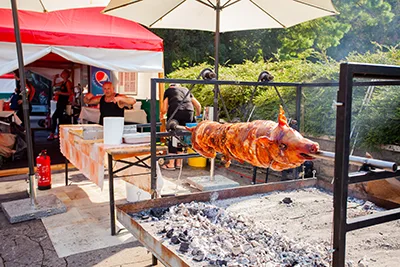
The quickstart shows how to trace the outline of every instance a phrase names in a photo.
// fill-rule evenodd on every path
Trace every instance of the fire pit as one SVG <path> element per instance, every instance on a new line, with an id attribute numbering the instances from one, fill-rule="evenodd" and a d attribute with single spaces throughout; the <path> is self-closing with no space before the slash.
<path id="1" fill-rule="evenodd" d="M 165 266 L 204 266 L 208 265 L 227 266 L 330 266 L 331 259 L 332 209 L 332 194 L 316 188 L 316 180 L 305 180 L 275 183 L 224 190 L 213 192 L 199 193 L 176 197 L 153 200 L 118 206 L 118 218 Z M 379 210 L 372 203 L 351 199 L 349 203 L 349 216 L 360 216 Z M 348 258 L 354 263 L 365 261 L 363 256 L 371 254 L 362 249 L 366 244 L 355 243 L 350 240 L 349 248 L 357 247 L 357 251 L 349 253 Z M 385 224 L 378 227 L 387 227 L 381 231 L 390 233 L 390 226 Z M 395 231 L 394 235 L 400 238 L 400 231 Z M 382 263 L 379 258 L 367 259 L 374 260 L 378 263 Z M 361 235 L 355 242 L 363 240 Z M 370 236 L 369 241 L 376 242 Z"/>

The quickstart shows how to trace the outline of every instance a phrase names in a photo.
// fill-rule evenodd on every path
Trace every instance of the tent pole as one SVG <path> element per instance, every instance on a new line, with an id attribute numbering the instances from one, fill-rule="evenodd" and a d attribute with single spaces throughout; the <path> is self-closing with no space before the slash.
<path id="1" fill-rule="evenodd" d="M 32 206 L 36 206 L 36 193 L 34 168 L 33 153 L 33 148 L 31 132 L 29 114 L 29 103 L 27 98 L 27 94 L 26 90 L 23 55 L 20 33 L 18 14 L 16 0 L 11 0 L 12 13 L 13 15 L 14 30 L 16 41 L 16 47 L 18 60 L 19 70 L 19 75 L 21 88 L 23 96 L 22 98 L 23 102 L 22 106 L 23 106 L 24 125 L 25 131 L 25 135 L 27 146 L 27 152 L 29 171 L 29 185 L 31 204 Z"/>
<path id="2" fill-rule="evenodd" d="M 214 69 L 216 76 L 217 81 L 218 79 L 219 57 L 219 53 L 220 31 L 220 1 L 218 0 L 216 2 L 216 20 L 215 41 L 215 65 Z M 213 113 L 213 120 L 215 121 L 219 121 L 218 106 L 218 102 L 219 88 L 217 84 L 215 84 L 214 88 L 214 92 Z M 211 158 L 210 175 L 210 181 L 214 181 L 215 162 L 215 158 L 213 158 L 212 160 Z"/>

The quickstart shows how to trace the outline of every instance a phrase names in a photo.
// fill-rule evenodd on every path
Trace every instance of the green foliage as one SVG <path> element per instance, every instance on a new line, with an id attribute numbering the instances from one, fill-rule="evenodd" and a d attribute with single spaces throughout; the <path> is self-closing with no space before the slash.
<path id="1" fill-rule="evenodd" d="M 356 117 L 360 122 L 359 135 L 360 145 L 367 148 L 378 147 L 382 144 L 391 144 L 400 145 L 400 86 L 394 86 L 390 87 L 385 87 L 379 88 L 374 92 L 374 96 L 364 112 Z"/>

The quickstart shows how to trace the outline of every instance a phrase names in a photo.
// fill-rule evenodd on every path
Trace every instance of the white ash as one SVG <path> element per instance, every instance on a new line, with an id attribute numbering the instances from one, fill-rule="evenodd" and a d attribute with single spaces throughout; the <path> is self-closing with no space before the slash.
<path id="1" fill-rule="evenodd" d="M 158 236 L 166 246 L 176 250 L 178 255 L 188 261 L 191 266 L 207 266 L 211 265 L 244 266 L 329 266 L 331 254 L 332 217 L 333 207 L 331 193 L 314 188 L 303 189 L 281 192 L 274 192 L 224 200 L 218 200 L 218 194 L 212 195 L 212 203 L 195 203 L 183 204 L 166 209 L 151 209 L 138 216 L 140 223 Z M 394 237 L 399 236 L 392 232 L 394 226 L 386 225 L 381 225 L 383 233 L 376 238 L 370 235 L 370 231 L 366 229 L 370 243 L 365 242 L 361 230 L 354 236 L 358 239 L 352 242 L 352 232 L 348 237 L 349 256 L 346 262 L 346 266 L 366 266 L 366 262 L 359 260 L 368 254 L 374 244 L 379 245 L 386 234 L 391 233 Z M 348 217 L 365 215 L 383 209 L 376 207 L 373 203 L 352 198 L 348 198 Z M 369 263 L 373 262 L 377 266 L 386 266 L 378 263 L 383 263 L 388 260 L 375 255 L 368 258 Z M 171 236 L 175 236 L 174 241 L 179 240 L 179 244 L 172 244 Z M 290 198 L 291 202 L 287 204 L 282 201 L 286 198 Z M 360 251 L 360 245 L 365 244 Z M 302 242 L 306 239 L 308 243 Z"/>
<path id="2" fill-rule="evenodd" d="M 329 266 L 329 250 L 323 245 L 315 244 L 311 245 L 297 240 L 292 240 L 277 232 L 271 232 L 263 225 L 240 215 L 236 215 L 212 204 L 194 202 L 171 207 L 156 224 L 159 233 L 165 240 L 179 251 L 194 261 L 206 263 L 211 265 L 228 266 Z M 186 250 L 187 243 L 189 246 Z"/>

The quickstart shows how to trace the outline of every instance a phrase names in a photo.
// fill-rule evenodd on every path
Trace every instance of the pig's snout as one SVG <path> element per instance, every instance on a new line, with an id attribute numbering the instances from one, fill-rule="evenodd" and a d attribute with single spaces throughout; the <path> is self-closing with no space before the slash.
<path id="1" fill-rule="evenodd" d="M 308 153 L 314 154 L 318 152 L 319 150 L 319 144 L 315 143 L 311 143 L 313 144 L 308 144 L 307 147 Z"/>

